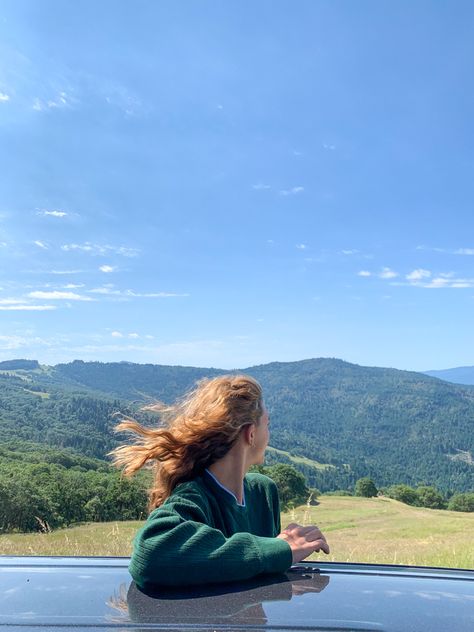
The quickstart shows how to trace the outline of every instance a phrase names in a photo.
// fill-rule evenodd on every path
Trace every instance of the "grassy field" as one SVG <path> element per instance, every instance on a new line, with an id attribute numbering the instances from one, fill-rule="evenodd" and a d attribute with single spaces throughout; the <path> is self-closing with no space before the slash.
<path id="1" fill-rule="evenodd" d="M 309 558 L 337 561 L 364 562 L 474 568 L 474 514 L 414 508 L 390 499 L 373 498 L 334 497 L 321 497 L 319 506 L 313 507 L 301 507 L 282 515 L 282 523 L 284 527 L 290 522 L 297 522 L 304 525 L 317 524 L 325 534 L 332 550 L 330 556 L 320 554 Z M 90 555 L 125 556 L 130 554 L 133 535 L 142 523 L 138 522 L 93 523 L 45 534 L 22 534 L 0 535 L 0 555 Z"/>

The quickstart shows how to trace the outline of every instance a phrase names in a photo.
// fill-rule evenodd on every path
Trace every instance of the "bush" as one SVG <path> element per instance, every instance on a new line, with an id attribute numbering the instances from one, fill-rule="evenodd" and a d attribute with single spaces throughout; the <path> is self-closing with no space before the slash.
<path id="1" fill-rule="evenodd" d="M 364 497 L 368 498 L 377 496 L 378 491 L 373 481 L 369 477 L 365 477 L 357 480 L 355 487 L 355 495 L 357 496 Z"/>
<path id="2" fill-rule="evenodd" d="M 465 493 L 460 493 L 453 496 L 450 500 L 448 504 L 448 509 L 453 511 L 470 512 L 474 512 L 474 492 L 469 492 Z"/>
<path id="3" fill-rule="evenodd" d="M 389 487 L 386 492 L 386 495 L 391 498 L 399 501 L 409 505 L 418 505 L 419 499 L 417 491 L 409 486 L 404 484 L 397 484 Z"/>
<path id="4" fill-rule="evenodd" d="M 435 487 L 431 486 L 419 486 L 416 491 L 418 496 L 418 505 L 422 507 L 433 509 L 441 509 L 446 508 L 446 502 L 442 495 Z"/>

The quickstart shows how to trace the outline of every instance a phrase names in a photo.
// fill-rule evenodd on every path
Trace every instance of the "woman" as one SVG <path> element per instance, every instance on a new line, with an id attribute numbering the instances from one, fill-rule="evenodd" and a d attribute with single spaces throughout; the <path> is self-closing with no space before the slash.
<path id="1" fill-rule="evenodd" d="M 154 462 L 154 481 L 150 493 L 150 516 L 136 538 L 129 570 L 138 586 L 145 589 L 154 585 L 176 586 L 248 579 L 263 573 L 283 572 L 315 551 L 330 552 L 323 535 L 316 526 L 303 527 L 292 523 L 281 532 L 278 492 L 272 479 L 257 473 L 246 474 L 251 466 L 262 463 L 269 438 L 269 418 L 263 403 L 261 386 L 252 378 L 242 375 L 229 375 L 199 382 L 197 388 L 176 405 L 160 411 L 165 425 L 156 429 L 144 428 L 132 420 L 125 420 L 116 427 L 118 431 L 130 431 L 139 436 L 134 444 L 117 448 L 112 454 L 116 465 L 123 467 L 125 475 L 131 475 L 149 462 Z"/>

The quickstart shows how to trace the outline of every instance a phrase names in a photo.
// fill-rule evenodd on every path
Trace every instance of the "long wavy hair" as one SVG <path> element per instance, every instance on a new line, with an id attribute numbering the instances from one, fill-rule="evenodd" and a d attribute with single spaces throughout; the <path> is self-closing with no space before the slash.
<path id="1" fill-rule="evenodd" d="M 258 424 L 263 413 L 262 389 L 257 381 L 247 375 L 227 375 L 199 381 L 197 387 L 172 406 L 157 404 L 145 408 L 159 414 L 161 422 L 157 428 L 149 428 L 126 416 L 114 429 L 118 432 L 128 432 L 134 435 L 134 442 L 117 448 L 110 453 L 116 466 L 122 468 L 124 475 L 130 476 L 148 463 L 152 462 L 154 471 L 153 483 L 149 493 L 149 511 L 159 506 L 167 499 L 178 484 L 193 478 L 227 453 L 237 440 L 243 427 L 249 424 Z"/>

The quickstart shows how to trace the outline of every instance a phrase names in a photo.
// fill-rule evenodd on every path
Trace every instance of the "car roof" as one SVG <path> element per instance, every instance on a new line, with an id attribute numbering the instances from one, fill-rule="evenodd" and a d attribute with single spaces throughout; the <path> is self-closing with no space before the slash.
<path id="1" fill-rule="evenodd" d="M 128 558 L 52 557 L 0 557 L 0 629 L 43 629 L 87 631 L 98 629 L 143 630 L 147 629 L 176 630 L 291 630 L 295 632 L 306 630 L 367 630 L 444 632 L 451 629 L 461 632 L 474 630 L 474 571 L 469 570 L 358 564 L 326 563 L 302 563 L 281 575 L 265 576 L 243 582 L 174 589 L 158 588 L 146 594 L 138 589 L 128 572 Z"/>

